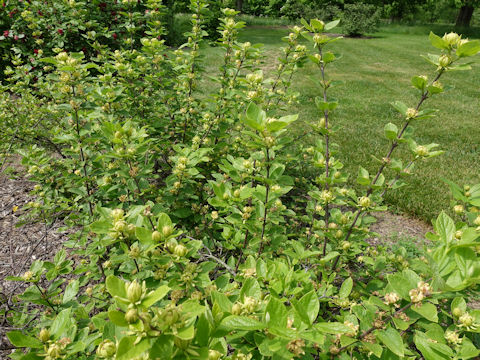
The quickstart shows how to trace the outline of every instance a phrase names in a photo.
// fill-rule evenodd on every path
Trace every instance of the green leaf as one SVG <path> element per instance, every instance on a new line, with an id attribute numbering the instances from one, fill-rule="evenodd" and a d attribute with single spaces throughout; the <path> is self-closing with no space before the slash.
<path id="1" fill-rule="evenodd" d="M 408 111 L 408 106 L 402 102 L 400 101 L 396 101 L 391 103 L 391 105 L 399 112 L 403 115 L 406 115 L 407 109 Z"/>
<path id="2" fill-rule="evenodd" d="M 90 230 L 95 233 L 98 234 L 106 234 L 110 232 L 112 228 L 112 223 L 109 221 L 104 220 L 100 220 L 95 222 L 90 225 Z"/>
<path id="3" fill-rule="evenodd" d="M 261 110 L 254 102 L 250 103 L 246 111 L 245 116 L 242 117 L 243 122 L 247 125 L 255 130 L 262 131 L 264 130 L 265 126 L 264 121 L 266 116 L 264 111 Z"/>
<path id="4" fill-rule="evenodd" d="M 147 308 L 148 308 L 153 305 L 158 301 L 162 299 L 170 290 L 170 289 L 167 285 L 162 285 L 154 291 L 150 293 L 143 299 L 141 304 Z"/>
<path id="5" fill-rule="evenodd" d="M 351 330 L 352 329 L 343 324 L 338 322 L 325 322 L 323 323 L 316 323 L 314 326 L 315 329 L 321 332 L 330 334 L 345 333 L 350 332 Z"/>
<path id="6" fill-rule="evenodd" d="M 179 332 L 175 335 L 179 338 L 183 340 L 191 340 L 194 338 L 195 332 L 195 328 L 192 324 L 191 326 L 184 328 L 178 331 Z"/>
<path id="7" fill-rule="evenodd" d="M 266 329 L 267 325 L 263 323 L 253 319 L 245 316 L 232 315 L 223 319 L 220 325 L 223 329 L 224 328 L 229 331 L 252 330 L 261 330 Z"/>
<path id="8" fill-rule="evenodd" d="M 428 320 L 436 323 L 438 322 L 437 309 L 435 305 L 431 303 L 428 302 L 424 303 L 419 307 L 415 306 L 410 307 L 415 312 L 419 314 Z"/>
<path id="9" fill-rule="evenodd" d="M 60 338 L 68 328 L 72 325 L 71 308 L 69 308 L 62 311 L 57 315 L 50 328 L 50 332 L 52 336 L 56 339 Z"/>
<path id="10" fill-rule="evenodd" d="M 265 312 L 265 316 L 268 326 L 274 326 L 282 328 L 285 328 L 287 324 L 287 314 L 288 316 L 287 310 L 284 304 L 279 300 L 277 298 L 271 297 L 266 307 Z"/>
<path id="11" fill-rule="evenodd" d="M 449 46 L 447 42 L 437 35 L 436 35 L 432 32 L 430 32 L 429 37 L 431 44 L 435 47 L 439 49 L 448 49 Z"/>
<path id="12" fill-rule="evenodd" d="M 339 291 L 339 296 L 342 300 L 343 299 L 347 298 L 350 294 L 352 290 L 353 286 L 353 279 L 350 277 L 343 282 Z"/>
<path id="13" fill-rule="evenodd" d="M 121 327 L 128 327 L 129 324 L 128 323 L 125 319 L 125 315 L 123 312 L 116 310 L 112 310 L 108 311 L 108 316 L 109 318 L 112 322 L 114 324 Z"/>
<path id="14" fill-rule="evenodd" d="M 136 237 L 141 243 L 146 245 L 150 245 L 154 244 L 154 242 L 152 238 L 152 235 L 153 231 L 149 229 L 141 227 L 136 227 L 135 232 Z"/>
<path id="15" fill-rule="evenodd" d="M 370 179 L 369 174 L 367 170 L 360 166 L 359 168 L 359 172 L 357 178 L 357 183 L 365 186 L 370 184 Z"/>
<path id="16" fill-rule="evenodd" d="M 41 341 L 33 337 L 25 335 L 22 332 L 18 331 L 12 331 L 7 333 L 7 336 L 9 340 L 15 347 L 24 348 L 41 348 L 43 345 Z"/>
<path id="17" fill-rule="evenodd" d="M 412 288 L 410 284 L 401 274 L 397 273 L 393 274 L 391 274 L 387 276 L 388 282 L 391 288 L 397 293 L 404 299 L 406 300 L 410 300 L 409 292 Z"/>
<path id="18" fill-rule="evenodd" d="M 310 21 L 310 25 L 311 25 L 313 29 L 319 32 L 322 32 L 324 30 L 325 26 L 326 25 L 322 22 L 316 19 L 311 19 Z"/>
<path id="19" fill-rule="evenodd" d="M 292 301 L 292 304 L 299 315 L 303 322 L 310 326 L 312 325 L 317 317 L 319 309 L 319 303 L 318 296 L 314 290 L 313 290 L 303 296 L 299 301 Z"/>
<path id="20" fill-rule="evenodd" d="M 111 296 L 115 297 L 116 296 L 123 298 L 127 298 L 126 294 L 125 283 L 124 281 L 112 275 L 109 275 L 106 279 L 106 287 Z"/>
<path id="21" fill-rule="evenodd" d="M 115 359 L 118 360 L 130 360 L 134 358 L 138 357 L 150 349 L 150 339 L 145 339 L 141 340 L 138 344 L 135 345 L 136 336 L 126 336 L 121 339 L 118 347 Z"/>
<path id="22" fill-rule="evenodd" d="M 259 284 L 257 280 L 253 278 L 247 278 L 244 283 L 240 292 L 240 296 L 242 299 L 247 296 L 248 296 L 252 297 L 256 299 L 260 299 L 261 293 L 260 285 Z"/>
<path id="23" fill-rule="evenodd" d="M 291 123 L 297 120 L 298 118 L 298 114 L 296 115 L 291 115 L 282 117 L 279 119 L 273 119 L 275 120 L 268 121 L 266 126 L 268 131 L 273 132 L 275 132 L 283 129 Z"/>
<path id="24" fill-rule="evenodd" d="M 472 41 L 468 41 L 468 42 L 461 45 L 457 48 L 456 55 L 460 57 L 467 57 L 475 55 L 479 52 L 480 52 L 480 41 L 478 40 L 474 40 Z"/>
<path id="25" fill-rule="evenodd" d="M 222 312 L 231 312 L 232 307 L 232 303 L 226 295 L 217 291 L 212 291 L 211 295 L 213 304 L 217 303 L 220 308 Z"/>
<path id="26" fill-rule="evenodd" d="M 443 360 L 452 359 L 453 355 L 453 352 L 447 345 L 439 343 L 429 339 L 424 333 L 417 332 L 413 339 L 416 347 L 420 351 L 423 356 L 425 360 Z"/>
<path id="27" fill-rule="evenodd" d="M 161 213 L 158 215 L 157 228 L 160 232 L 162 230 L 164 226 L 173 226 L 173 224 L 170 218 L 167 214 L 163 213 Z"/>
<path id="28" fill-rule="evenodd" d="M 458 308 L 464 312 L 467 310 L 467 306 L 466 302 L 463 297 L 455 297 L 451 304 L 451 311 L 454 312 L 452 311 L 456 308 Z"/>
<path id="29" fill-rule="evenodd" d="M 338 102 L 335 101 L 331 102 L 325 102 L 322 98 L 318 97 L 315 98 L 315 103 L 317 107 L 320 111 L 332 111 L 338 106 Z"/>
<path id="30" fill-rule="evenodd" d="M 329 21 L 326 25 L 325 23 L 325 27 L 324 27 L 326 31 L 330 30 L 336 27 L 340 22 L 340 20 L 335 20 L 330 22 Z"/>
<path id="31" fill-rule="evenodd" d="M 377 358 L 381 358 L 381 357 L 383 350 L 382 346 L 381 345 L 368 342 L 362 341 L 362 345 L 375 355 Z"/>
<path id="32" fill-rule="evenodd" d="M 384 128 L 385 136 L 387 139 L 392 140 L 397 139 L 398 129 L 396 125 L 392 123 L 387 123 Z"/>
<path id="33" fill-rule="evenodd" d="M 436 221 L 435 224 L 435 229 L 438 234 L 446 245 L 450 244 L 454 236 L 455 232 L 455 226 L 454 222 L 446 213 L 442 211 L 440 215 L 438 216 Z"/>
<path id="34" fill-rule="evenodd" d="M 206 318 L 205 314 L 202 314 L 198 319 L 196 326 L 197 333 L 196 334 L 196 340 L 199 344 L 201 346 L 205 346 L 207 345 L 210 338 L 210 326 L 208 321 Z"/>
<path id="35" fill-rule="evenodd" d="M 63 302 L 64 304 L 73 299 L 77 294 L 79 290 L 79 284 L 78 280 L 74 280 L 70 282 L 65 289 L 65 291 L 63 297 Z"/>
<path id="36" fill-rule="evenodd" d="M 386 330 L 377 332 L 377 338 L 383 342 L 387 348 L 400 357 L 404 357 L 404 346 L 402 338 L 398 331 L 391 327 Z"/>
<path id="37" fill-rule="evenodd" d="M 412 76 L 411 82 L 414 87 L 420 90 L 424 90 L 426 85 L 427 85 L 427 81 L 425 78 L 418 76 L 414 76 L 413 78 Z"/>

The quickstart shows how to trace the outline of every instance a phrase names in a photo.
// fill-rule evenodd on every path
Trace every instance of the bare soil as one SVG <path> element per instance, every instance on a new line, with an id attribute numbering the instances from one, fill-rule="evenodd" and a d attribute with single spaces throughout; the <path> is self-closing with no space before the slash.
<path id="1" fill-rule="evenodd" d="M 37 220 L 20 225 L 20 219 L 24 212 L 23 208 L 28 202 L 36 200 L 30 194 L 33 184 L 24 178 L 22 169 L 17 162 L 9 167 L 15 169 L 15 180 L 4 174 L 0 174 L 0 311 L 8 312 L 4 318 L 0 313 L 0 359 L 7 359 L 11 347 L 5 334 L 13 328 L 8 327 L 7 319 L 9 310 L 15 307 L 14 296 L 23 292 L 27 286 L 22 282 L 6 281 L 7 276 L 20 276 L 28 270 L 34 260 L 50 260 L 61 247 L 68 234 L 58 230 L 63 224 L 59 221 L 50 224 Z"/>

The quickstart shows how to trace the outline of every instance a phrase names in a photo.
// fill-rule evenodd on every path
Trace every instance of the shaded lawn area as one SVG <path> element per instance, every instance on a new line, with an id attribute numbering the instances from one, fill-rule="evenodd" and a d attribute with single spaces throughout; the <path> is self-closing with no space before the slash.
<path id="1" fill-rule="evenodd" d="M 389 103 L 396 101 L 401 101 L 414 108 L 419 100 L 419 92 L 410 85 L 411 76 L 418 75 L 434 76 L 434 67 L 421 58 L 420 54 L 437 53 L 428 40 L 428 29 L 421 27 L 411 29 L 397 26 L 383 29 L 371 38 L 344 38 L 332 44 L 330 49 L 343 57 L 326 69 L 329 79 L 344 81 L 329 91 L 330 97 L 339 101 L 339 105 L 332 117 L 333 122 L 341 126 L 334 139 L 340 146 L 337 158 L 341 158 L 354 183 L 360 164 L 372 173 L 376 172 L 378 165 L 371 155 L 381 158 L 386 155 L 390 143 L 382 136 L 385 123 L 392 122 L 400 126 L 402 119 Z M 428 221 L 437 215 L 443 209 L 449 209 L 451 198 L 448 187 L 440 178 L 450 179 L 462 185 L 480 181 L 480 117 L 479 113 L 480 83 L 480 56 L 476 55 L 472 71 L 446 73 L 440 81 L 445 86 L 454 86 L 451 90 L 427 100 L 423 107 L 440 109 L 434 119 L 421 120 L 414 124 L 415 134 L 419 144 L 439 143 L 446 153 L 441 156 L 417 163 L 413 176 L 407 178 L 408 186 L 386 194 L 386 199 L 396 210 L 416 216 Z M 313 65 L 309 64 L 295 75 L 293 89 L 300 92 L 300 103 L 291 107 L 289 113 L 300 113 L 301 126 L 293 127 L 294 131 L 308 130 L 308 123 L 318 120 L 319 116 L 314 104 L 314 99 L 321 92 L 309 78 L 318 78 L 319 74 Z M 273 62 L 279 55 L 279 48 L 284 44 L 280 39 L 289 32 L 284 28 L 268 28 L 255 27 L 243 29 L 239 40 L 264 44 L 268 61 L 264 62 L 266 72 L 274 66 Z M 207 50 L 206 64 L 210 67 L 219 67 L 221 59 L 219 49 L 211 48 Z M 405 162 L 410 159 L 408 150 L 401 146 L 395 154 Z M 444 35 L 438 31 L 449 31 L 444 28 L 437 28 L 437 35 Z"/>

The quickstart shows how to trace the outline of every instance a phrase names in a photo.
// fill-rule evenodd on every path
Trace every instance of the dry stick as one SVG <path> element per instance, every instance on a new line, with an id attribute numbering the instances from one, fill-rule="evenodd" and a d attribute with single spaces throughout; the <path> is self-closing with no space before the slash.
<path id="1" fill-rule="evenodd" d="M 34 284 L 36 287 L 40 292 L 42 296 L 42 297 L 53 311 L 57 314 L 57 311 L 49 300 L 47 296 L 46 291 L 45 291 L 39 287 L 37 283 L 35 282 Z"/>
<path id="2" fill-rule="evenodd" d="M 371 195 L 373 191 L 373 186 L 375 185 L 386 166 L 389 162 L 392 154 L 395 149 L 399 144 L 399 142 L 410 123 L 410 119 L 405 122 L 403 127 L 395 140 L 392 144 L 390 149 L 385 159 L 379 169 L 374 179 L 370 185 L 367 191 L 367 196 Z M 363 211 L 360 209 L 358 209 L 355 216 L 354 220 L 349 229 L 346 236 L 345 241 L 348 241 L 352 233 L 356 223 L 360 216 Z M 415 109 L 417 112 L 423 103 L 428 97 L 429 93 L 427 89 L 422 95 L 420 100 Z M 332 271 L 334 271 L 337 265 L 341 255 L 338 255 L 335 260 L 332 267 Z M 432 83 L 436 82 L 440 78 L 444 71 L 442 68 L 439 72 L 435 78 Z M 382 197 L 385 192 L 385 190 L 382 194 Z"/>
<path id="3" fill-rule="evenodd" d="M 207 250 L 208 254 L 201 254 L 206 257 L 214 260 L 221 265 L 225 267 L 226 270 L 230 272 L 233 276 L 236 276 L 236 273 L 237 269 L 234 270 L 227 264 L 222 260 L 212 254 L 211 250 L 206 246 L 204 245 L 203 247 Z"/>

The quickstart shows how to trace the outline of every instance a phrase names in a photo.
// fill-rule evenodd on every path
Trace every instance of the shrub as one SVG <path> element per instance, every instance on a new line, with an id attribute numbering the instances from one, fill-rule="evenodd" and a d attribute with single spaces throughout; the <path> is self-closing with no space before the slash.
<path id="1" fill-rule="evenodd" d="M 463 40 L 453 32 L 442 37 L 430 34 L 431 43 L 442 53 L 426 57 L 433 67 L 433 76 L 415 76 L 411 79 L 419 100 L 412 107 L 395 101 L 402 125 L 386 124 L 385 135 L 391 144 L 375 175 L 361 168 L 356 181 L 365 188 L 360 194 L 346 187 L 348 177 L 335 153 L 335 110 L 338 104 L 329 97 L 329 89 L 337 84 L 328 77 L 328 70 L 337 57 L 328 47 L 336 39 L 325 35 L 339 23 L 313 20 L 291 30 L 273 73 L 267 74 L 259 70 L 260 48 L 236 37 L 243 24 L 235 20 L 235 10 L 222 10 L 219 45 L 223 52 L 223 60 L 208 96 L 197 91 L 202 72 L 200 45 L 205 36 L 205 1 L 192 2 L 192 29 L 186 36 L 188 41 L 178 49 L 168 49 L 162 40 L 163 29 L 153 20 L 138 50 L 128 45 L 113 53 L 101 47 L 97 58 L 88 61 L 83 53 L 59 51 L 55 56 L 39 59 L 46 67 L 33 88 L 26 81 L 14 81 L 2 90 L 21 94 L 14 104 L 23 118 L 9 112 L 13 100 L 5 93 L 2 110 L 9 123 L 15 122 L 21 133 L 34 122 L 46 122 L 39 132 L 52 139 L 53 150 L 36 140 L 34 127 L 29 146 L 19 149 L 31 180 L 36 182 L 36 201 L 26 205 L 30 216 L 48 220 L 51 216 L 62 216 L 67 225 L 77 230 L 67 244 L 71 259 L 64 248 L 50 261 L 35 261 L 25 275 L 9 278 L 29 285 L 22 295 L 2 311 L 16 329 L 6 334 L 17 350 L 10 356 L 14 359 L 168 359 L 353 358 L 473 358 L 480 353 L 477 349 L 480 313 L 467 307 L 468 292 L 480 282 L 480 268 L 476 250 L 480 234 L 472 206 L 465 210 L 465 220 L 457 224 L 444 213 L 440 214 L 429 237 L 434 244 L 421 258 L 408 257 L 406 251 L 395 254 L 368 245 L 370 212 L 386 210 L 382 203 L 384 192 L 399 187 L 416 162 L 441 154 L 436 144 L 416 144 L 411 125 L 422 126 L 435 111 L 422 108 L 426 100 L 444 90 L 439 79 L 451 70 L 469 69 L 461 60 L 480 52 L 480 42 Z M 299 116 L 288 114 L 288 106 L 299 96 L 289 91 L 294 72 L 308 59 L 317 70 L 319 93 L 316 103 L 319 117 L 310 123 L 317 144 L 298 155 L 290 150 L 297 140 L 290 130 Z M 405 164 L 394 157 L 394 150 L 404 144 L 411 150 L 411 161 Z M 317 176 L 309 179 L 303 176 L 305 167 L 317 168 Z M 9 77 L 19 79 L 25 68 L 21 63 Z M 298 42 L 302 35 L 310 41 L 310 49 Z M 383 175 L 386 168 L 393 171 L 393 178 Z M 39 110 L 30 111 L 33 102 Z"/>
<path id="2" fill-rule="evenodd" d="M 345 34 L 352 36 L 358 36 L 375 31 L 380 19 L 380 11 L 376 6 L 359 2 L 360 3 L 346 4 L 345 3 L 343 11 L 339 13 L 339 15 L 342 21 L 342 28 Z"/>

